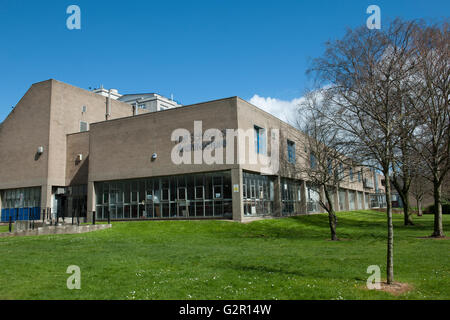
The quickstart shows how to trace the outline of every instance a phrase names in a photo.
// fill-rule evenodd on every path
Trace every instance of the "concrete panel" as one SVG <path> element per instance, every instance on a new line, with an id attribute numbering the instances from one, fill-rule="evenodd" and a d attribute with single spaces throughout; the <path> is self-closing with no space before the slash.
<path id="1" fill-rule="evenodd" d="M 193 164 L 193 154 L 191 164 L 174 164 L 171 157 L 172 150 L 179 143 L 171 140 L 172 133 L 177 129 L 185 129 L 194 134 L 194 121 L 202 121 L 202 130 L 215 128 L 220 130 L 233 128 L 237 127 L 236 114 L 236 98 L 230 98 L 221 100 L 141 115 L 130 118 L 120 119 L 93 124 L 91 127 L 90 138 L 89 169 L 89 181 L 101 181 L 181 174 L 222 170 L 228 170 L 238 165 L 216 164 Z M 152 160 L 152 153 L 157 153 L 157 159 Z M 222 148 L 225 159 L 226 147 Z"/>

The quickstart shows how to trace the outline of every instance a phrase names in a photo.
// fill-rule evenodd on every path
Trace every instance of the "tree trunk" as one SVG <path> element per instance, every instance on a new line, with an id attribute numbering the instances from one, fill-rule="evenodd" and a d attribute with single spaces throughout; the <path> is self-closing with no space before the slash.
<path id="1" fill-rule="evenodd" d="M 403 203 L 404 219 L 404 225 L 406 226 L 410 225 L 414 225 L 413 221 L 412 221 L 410 212 L 409 195 L 407 194 L 403 197 L 402 198 Z"/>
<path id="2" fill-rule="evenodd" d="M 393 223 L 392 214 L 391 191 L 391 186 L 389 178 L 389 172 L 387 169 L 384 173 L 385 179 L 385 190 L 386 200 L 387 210 L 386 208 L 387 216 L 388 233 L 387 252 L 387 283 L 391 285 L 394 281 L 394 265 L 393 244 L 394 240 Z"/>
<path id="3" fill-rule="evenodd" d="M 333 241 L 337 241 L 340 239 L 338 239 L 336 231 L 337 221 L 336 215 L 334 209 L 334 205 L 329 194 L 329 191 L 325 185 L 324 189 L 325 196 L 328 203 L 328 209 L 327 207 L 329 221 L 329 225 L 331 234 L 331 240 Z"/>
<path id="4" fill-rule="evenodd" d="M 422 210 L 422 206 L 421 199 L 417 199 L 417 200 L 418 216 L 422 216 L 423 214 Z"/>
<path id="5" fill-rule="evenodd" d="M 442 220 L 442 213 L 441 192 L 441 186 L 438 181 L 437 182 L 435 178 L 435 181 L 433 181 L 434 187 L 434 231 L 432 235 L 432 237 L 444 237 L 443 227 Z"/>
<path id="6" fill-rule="evenodd" d="M 395 179 L 391 182 L 395 188 L 401 199 L 403 204 L 404 220 L 404 225 L 406 226 L 410 225 L 414 225 L 414 224 L 411 217 L 409 201 L 409 185 L 407 181 L 402 181 L 403 185 L 401 185 L 398 181 L 396 177 L 393 178 Z M 407 173 L 404 173 L 405 177 Z"/>
<path id="7" fill-rule="evenodd" d="M 333 209 L 328 214 L 329 219 L 329 223 L 331 234 L 331 240 L 333 241 L 337 241 L 339 240 L 336 233 L 336 216 Z"/>

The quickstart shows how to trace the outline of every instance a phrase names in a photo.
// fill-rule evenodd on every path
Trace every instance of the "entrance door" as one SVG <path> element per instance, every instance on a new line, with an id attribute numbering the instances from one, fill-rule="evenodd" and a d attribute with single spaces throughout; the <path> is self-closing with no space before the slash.
<path id="1" fill-rule="evenodd" d="M 56 199 L 57 215 L 60 218 L 67 217 L 67 197 L 64 195 L 56 195 Z"/>

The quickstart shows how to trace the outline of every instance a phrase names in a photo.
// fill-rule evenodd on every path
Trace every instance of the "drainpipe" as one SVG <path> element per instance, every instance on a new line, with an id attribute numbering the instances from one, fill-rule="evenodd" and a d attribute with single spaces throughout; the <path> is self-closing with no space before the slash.
<path id="1" fill-rule="evenodd" d="M 111 89 L 109 89 L 109 93 L 107 98 L 106 101 L 106 112 L 105 119 L 108 120 L 109 120 L 111 113 Z"/>

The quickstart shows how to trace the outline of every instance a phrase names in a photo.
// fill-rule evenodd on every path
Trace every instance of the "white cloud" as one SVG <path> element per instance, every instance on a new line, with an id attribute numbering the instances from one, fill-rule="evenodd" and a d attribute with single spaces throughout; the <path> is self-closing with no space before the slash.
<path id="1" fill-rule="evenodd" d="M 277 98 L 266 97 L 262 97 L 256 94 L 248 101 L 252 104 L 277 117 L 282 120 L 291 124 L 295 124 L 298 119 L 297 110 L 298 110 L 298 106 L 304 99 L 303 97 L 295 98 L 290 101 L 277 99 Z"/>

